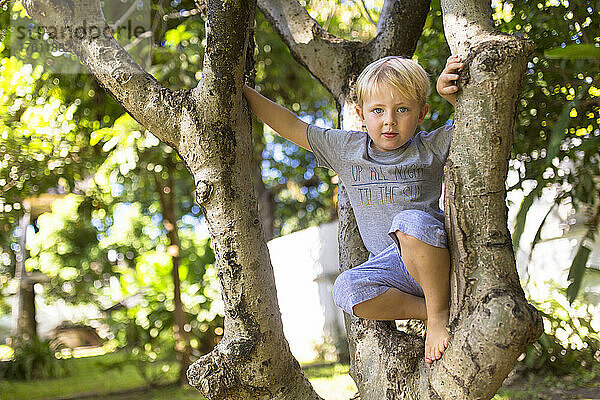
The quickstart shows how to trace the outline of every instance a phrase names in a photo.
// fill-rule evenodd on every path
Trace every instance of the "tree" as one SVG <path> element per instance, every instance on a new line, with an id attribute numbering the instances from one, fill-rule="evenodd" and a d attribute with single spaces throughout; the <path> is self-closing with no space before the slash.
<path id="1" fill-rule="evenodd" d="M 33 18 L 68 35 L 53 38 L 74 53 L 103 86 L 134 118 L 178 152 L 196 182 L 196 198 L 206 216 L 215 250 L 225 306 L 225 336 L 212 352 L 198 360 L 189 370 L 190 381 L 208 398 L 318 399 L 290 352 L 282 332 L 270 263 L 251 182 L 251 142 L 250 125 L 241 90 L 248 51 L 248 36 L 255 6 L 251 1 L 206 1 L 207 37 L 202 78 L 194 89 L 173 91 L 163 87 L 130 58 L 109 34 L 77 41 L 71 33 L 84 27 L 100 27 L 102 32 L 109 32 L 98 1 L 85 1 L 75 6 L 69 1 L 25 0 L 24 5 Z M 400 398 L 491 398 L 525 346 L 541 333 L 541 318 L 526 301 L 519 285 L 506 220 L 504 189 L 516 98 L 531 45 L 514 37 L 498 34 L 491 23 L 489 5 L 483 0 L 468 5 L 444 3 L 445 32 L 453 52 L 461 54 L 467 63 L 461 79 L 462 92 L 457 101 L 454 140 L 447 168 L 446 206 L 453 256 L 452 341 L 443 359 L 429 369 L 420 364 L 423 342 L 419 335 L 397 332 L 390 324 L 349 318 L 347 323 L 352 353 L 352 372 L 363 399 Z M 428 3 L 415 1 L 386 1 L 379 17 L 377 36 L 367 44 L 338 39 L 321 28 L 296 1 L 262 1 L 260 7 L 296 56 L 333 95 L 340 109 L 340 120 L 346 129 L 356 125 L 352 87 L 357 74 L 371 61 L 390 53 L 412 55 L 429 7 Z M 342 225 L 342 266 L 356 265 L 365 255 L 346 198 L 339 202 Z"/>
<path id="2" fill-rule="evenodd" d="M 207 391 L 213 395 L 225 394 L 227 384 L 242 382 L 241 390 L 245 397 L 276 392 L 290 398 L 317 398 L 293 357 L 283 337 L 281 321 L 276 312 L 275 290 L 265 291 L 264 286 L 274 289 L 274 281 L 251 184 L 250 173 L 251 140 L 248 113 L 244 111 L 241 91 L 249 27 L 255 5 L 250 2 L 228 2 L 208 1 L 207 6 L 207 45 L 201 82 L 195 89 L 174 92 L 163 87 L 132 60 L 109 34 L 80 41 L 67 37 L 53 37 L 68 49 L 74 52 L 113 97 L 156 136 L 177 150 L 195 179 L 197 198 L 208 221 L 222 279 L 226 317 L 224 338 L 207 359 L 207 372 L 217 372 L 204 380 Z M 100 27 L 102 32 L 108 31 L 99 3 L 94 1 L 79 3 L 76 7 L 70 2 L 25 1 L 24 5 L 30 15 L 46 26 L 53 26 L 68 34 L 84 27 Z M 268 361 L 263 365 L 249 362 L 251 354 Z M 248 237 L 257 239 L 249 243 Z"/>
<path id="3" fill-rule="evenodd" d="M 111 279 L 123 276 L 117 264 L 125 264 L 124 259 L 137 261 L 141 258 L 137 247 L 132 246 L 124 251 L 123 243 L 113 243 L 119 263 L 110 262 L 97 237 L 104 233 L 98 227 L 109 228 L 114 220 L 110 201 L 119 201 L 118 197 L 99 193 L 98 187 L 91 187 L 93 171 L 105 160 L 100 170 L 109 168 L 111 156 L 105 162 L 106 153 L 119 153 L 119 147 L 134 148 L 139 154 L 130 154 L 129 165 L 139 157 L 141 166 L 134 171 L 112 162 L 117 184 L 132 176 L 125 184 L 130 201 L 145 203 L 146 208 L 152 209 L 153 195 L 162 208 L 157 214 L 163 218 L 172 264 L 173 317 L 167 312 L 153 314 L 151 318 L 159 315 L 161 332 L 173 328 L 181 382 L 186 382 L 185 372 L 191 362 L 191 349 L 186 330 L 194 328 L 194 322 L 187 324 L 180 295 L 180 254 L 190 250 L 180 248 L 173 192 L 185 192 L 178 196 L 179 205 L 194 202 L 190 197 L 193 183 L 181 164 L 174 167 L 177 157 L 170 147 L 145 151 L 148 141 L 134 139 L 138 124 L 128 118 L 115 121 L 111 129 L 105 126 L 123 112 L 121 106 L 109 100 L 105 105 L 106 93 L 84 75 L 53 75 L 50 70 L 55 61 L 48 53 L 39 51 L 35 68 L 20 61 L 25 56 L 23 48 L 11 47 L 11 37 L 16 44 L 21 30 L 8 25 L 26 20 L 19 16 L 22 6 L 16 4 L 2 15 L 3 28 L 0 44 L 0 55 L 4 56 L 10 47 L 12 57 L 2 57 L 0 87 L 4 87 L 0 102 L 0 130 L 2 141 L 0 156 L 5 162 L 0 168 L 0 197 L 0 248 L 16 248 L 17 273 L 0 268 L 2 287 L 10 276 L 23 281 L 19 286 L 17 299 L 28 293 L 27 300 L 17 302 L 26 306 L 28 312 L 19 311 L 19 320 L 30 337 L 36 334 L 35 326 L 32 277 L 25 274 L 24 243 L 20 243 L 18 248 L 11 244 L 10 222 L 19 217 L 24 195 L 36 195 L 47 190 L 83 193 L 95 198 L 83 201 L 77 220 L 67 220 L 65 229 L 55 232 L 58 238 L 37 249 L 38 256 L 27 260 L 27 270 L 42 270 L 50 275 L 52 284 L 46 285 L 46 301 L 58 297 L 70 303 L 93 303 L 102 309 L 107 307 L 103 294 Z M 39 251 L 43 258 L 53 253 L 60 254 L 60 262 L 40 262 Z M 178 189 L 170 182 L 164 186 L 162 182 L 166 174 L 171 181 L 174 175 L 185 175 L 185 179 L 177 179 Z M 31 218 L 21 220 L 38 228 L 36 211 Z M 94 218 L 103 221 L 93 226 L 89 221 L 101 211 L 106 217 Z M 189 278 L 195 275 L 183 263 L 182 269 Z M 193 270 L 202 272 L 196 282 L 201 283 L 204 269 L 202 265 Z M 148 175 L 154 192 L 145 190 Z M 152 298 L 153 291 L 144 290 L 144 298 Z M 159 59 L 168 48 L 154 53 Z M 20 232 L 24 242 L 26 228 L 20 227 Z M 167 34 L 171 45 L 178 38 Z M 114 320 L 116 313 L 111 313 L 108 320 Z M 142 235 L 136 235 L 139 242 L 143 241 Z M 12 206 L 4 208 L 5 201 Z M 124 120 L 130 123 L 116 124 Z M 140 327 L 132 322 L 131 327 Z M 160 248 L 160 237 L 156 245 Z M 15 309 L 26 310 L 22 306 Z M 138 145 L 130 146 L 132 141 Z"/>
<path id="4" fill-rule="evenodd" d="M 444 20 L 446 36 L 453 51 L 465 59 L 466 67 L 461 80 L 462 92 L 458 99 L 453 143 L 446 171 L 446 209 L 453 254 L 453 291 L 451 325 L 453 342 L 440 363 L 428 371 L 418 369 L 419 353 L 408 350 L 421 347 L 415 335 L 399 335 L 389 324 L 353 319 L 347 320 L 353 362 L 351 371 L 363 398 L 384 398 L 387 393 L 402 393 L 420 398 L 436 397 L 431 393 L 450 398 L 485 398 L 493 395 L 522 349 L 541 333 L 540 317 L 526 302 L 518 282 L 506 222 L 504 182 L 512 139 L 511 134 L 519 85 L 531 47 L 529 43 L 497 33 L 491 21 L 489 6 L 484 1 L 467 6 L 444 3 Z M 390 54 L 411 55 L 421 28 L 406 40 L 396 39 L 386 43 L 386 34 L 393 38 L 393 28 L 424 20 L 425 11 L 416 12 L 418 4 L 386 2 L 380 16 L 376 39 L 365 45 L 334 40 L 319 28 L 296 2 L 265 1 L 258 4 L 286 41 L 292 52 L 332 93 L 342 111 L 341 124 L 347 128 L 358 127 L 353 115 L 352 80 L 365 65 L 375 59 Z M 339 202 L 343 268 L 358 264 L 366 258 L 358 249 L 363 248 L 357 236 L 349 204 L 344 200 Z M 479 338 L 468 329 L 474 321 L 486 338 Z M 513 316 L 500 313 L 501 303 L 514 312 Z M 380 361 L 378 369 L 372 364 L 374 349 Z M 486 83 L 486 91 L 480 94 L 474 87 Z M 501 337 L 513 337 L 512 342 L 502 343 Z M 476 147 L 477 153 L 466 153 Z M 474 105 L 487 108 L 487 113 Z M 516 75 L 505 76 L 507 70 Z M 469 213 L 478 213 L 479 219 Z"/>

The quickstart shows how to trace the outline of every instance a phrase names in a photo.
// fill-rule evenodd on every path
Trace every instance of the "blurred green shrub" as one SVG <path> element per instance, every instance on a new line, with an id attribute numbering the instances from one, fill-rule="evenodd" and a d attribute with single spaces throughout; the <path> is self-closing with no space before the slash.
<path id="1" fill-rule="evenodd" d="M 600 376 L 600 369 L 593 370 L 589 368 L 600 363 L 600 337 L 593 325 L 594 316 L 590 311 L 591 306 L 576 302 L 569 306 L 565 293 L 561 294 L 555 291 L 549 299 L 542 303 L 532 302 L 541 313 L 544 320 L 544 333 L 536 342 L 529 346 L 521 357 L 521 367 L 527 371 L 537 372 L 546 371 L 555 375 L 561 375 L 579 372 L 593 372 Z M 557 291 L 564 292 L 564 288 Z"/>
<path id="2" fill-rule="evenodd" d="M 35 380 L 61 377 L 69 374 L 69 372 L 64 361 L 56 358 L 54 352 L 51 348 L 49 340 L 41 340 L 36 337 L 28 340 L 20 339 L 14 346 L 14 356 L 12 360 L 6 362 L 0 363 L 0 377 L 11 380 Z"/>
<path id="3" fill-rule="evenodd" d="M 107 366 L 100 365 L 107 369 L 122 368 L 128 365 L 134 365 L 148 386 L 157 386 L 171 382 L 178 372 L 172 369 L 177 365 L 176 360 L 175 342 L 173 334 L 173 314 L 165 303 L 163 297 L 154 293 L 147 293 L 144 297 L 144 304 L 128 309 L 121 309 L 111 313 L 106 321 L 110 327 L 110 331 L 115 333 L 114 340 L 119 348 L 127 352 L 127 357 L 117 363 L 112 362 Z M 188 314 L 186 318 L 189 322 L 189 333 L 192 350 L 192 357 L 196 358 L 210 351 L 218 342 L 222 336 L 223 316 L 216 314 L 200 323 L 195 315 Z"/>

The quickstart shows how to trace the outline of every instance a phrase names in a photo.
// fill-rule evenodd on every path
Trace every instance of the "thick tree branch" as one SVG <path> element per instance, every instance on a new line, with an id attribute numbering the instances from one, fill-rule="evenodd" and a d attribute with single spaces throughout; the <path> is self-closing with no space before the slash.
<path id="1" fill-rule="evenodd" d="M 387 55 L 400 55 L 410 57 L 415 51 L 418 39 L 421 35 L 430 5 L 430 1 L 414 0 L 385 0 L 377 25 L 377 35 L 368 45 L 367 49 L 372 59 L 377 59 Z"/>
<path id="2" fill-rule="evenodd" d="M 258 6 L 268 20 L 289 48 L 296 60 L 306 67 L 339 101 L 345 90 L 345 78 L 350 70 L 352 62 L 350 62 L 355 50 L 360 46 L 360 42 L 353 42 L 338 38 L 324 30 L 308 13 L 304 7 L 296 0 L 258 0 Z"/>
<path id="3" fill-rule="evenodd" d="M 471 48 L 475 46 L 479 42 L 487 40 L 489 36 L 502 35 L 495 27 L 491 15 L 491 7 L 489 2 L 480 0 L 474 1 L 459 0 L 455 1 L 442 0 L 442 6 L 443 10 L 444 32 L 452 53 L 465 57 Z"/>
<path id="4" fill-rule="evenodd" d="M 182 153 L 195 178 L 197 199 L 207 221 L 217 261 L 217 272 L 221 285 L 225 316 L 223 339 L 210 353 L 202 357 L 188 369 L 188 381 L 208 399 L 320 400 L 293 357 L 284 336 L 277 300 L 273 272 L 258 212 L 256 197 L 252 188 L 252 138 L 250 120 L 242 93 L 243 78 L 246 65 L 248 35 L 256 6 L 252 0 L 207 0 L 206 5 L 206 27 L 207 43 L 201 81 L 191 94 L 196 106 L 195 112 L 182 114 L 182 125 L 188 133 L 181 141 Z"/>
<path id="5" fill-rule="evenodd" d="M 80 60 L 96 78 L 101 86 L 139 122 L 161 140 L 177 149 L 179 140 L 179 124 L 178 119 L 181 108 L 187 104 L 187 95 L 186 91 L 174 92 L 161 86 L 154 78 L 140 67 L 113 37 L 107 24 L 98 0 L 82 0 L 75 3 L 69 0 L 52 1 L 46 0 L 24 0 L 23 4 L 30 16 L 40 22 L 50 36 L 67 50 L 76 54 Z"/>
<path id="6" fill-rule="evenodd" d="M 442 1 L 446 39 L 453 53 L 461 55 L 464 63 L 459 82 L 460 91 L 457 97 L 452 144 L 445 169 L 445 201 L 446 223 L 452 255 L 451 341 L 442 359 L 432 367 L 428 385 L 421 386 L 423 393 L 433 392 L 448 398 L 491 398 L 502 382 L 527 344 L 533 342 L 542 332 L 541 318 L 535 309 L 527 303 L 517 274 L 510 236 L 506 222 L 505 184 L 511 148 L 516 105 L 526 64 L 533 50 L 532 43 L 496 31 L 491 20 L 491 10 L 488 0 L 472 1 Z"/>
<path id="7" fill-rule="evenodd" d="M 233 110 L 232 106 L 237 102 L 241 105 L 242 97 L 241 90 L 245 69 L 245 58 L 247 45 L 248 23 L 249 14 L 240 12 L 234 8 L 240 7 L 237 1 L 228 2 L 219 7 L 212 5 L 208 0 L 207 11 L 206 31 L 207 39 L 206 52 L 203 62 L 202 77 L 192 95 L 203 104 L 199 107 L 206 113 L 205 118 L 213 118 L 222 119 L 223 110 Z"/>

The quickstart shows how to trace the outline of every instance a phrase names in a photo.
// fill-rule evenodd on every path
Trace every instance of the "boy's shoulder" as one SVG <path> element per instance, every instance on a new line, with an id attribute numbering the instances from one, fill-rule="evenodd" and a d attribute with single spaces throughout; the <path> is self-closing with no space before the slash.
<path id="1" fill-rule="evenodd" d="M 320 133 L 337 135 L 344 134 L 348 135 L 348 134 L 357 136 L 366 135 L 366 132 L 351 130 L 342 129 L 329 127 L 323 128 L 325 127 L 320 127 L 314 124 L 309 124 L 307 129 Z"/>
<path id="2" fill-rule="evenodd" d="M 334 128 L 327 128 L 319 127 L 313 124 L 309 124 L 307 128 L 307 135 L 309 140 L 314 140 L 321 143 L 330 145 L 341 146 L 356 144 L 358 145 L 364 143 L 367 139 L 368 135 L 364 132 Z"/>
<path id="3" fill-rule="evenodd" d="M 343 167 L 347 163 L 348 159 L 353 159 L 359 156 L 366 146 L 367 134 L 363 132 L 331 128 L 323 128 L 312 124 L 307 126 L 307 139 L 312 151 L 316 158 L 319 166 L 323 166 L 338 172 L 338 169 Z"/>
<path id="4" fill-rule="evenodd" d="M 430 131 L 421 130 L 421 131 L 414 135 L 423 141 L 423 142 L 427 142 L 438 139 L 442 136 L 452 136 L 453 126 L 452 124 L 445 124 L 434 129 Z"/>
<path id="5" fill-rule="evenodd" d="M 452 139 L 453 129 L 453 124 L 445 124 L 431 131 L 421 131 L 415 135 L 416 140 L 425 148 L 434 153 L 440 160 L 444 161 L 447 157 Z"/>

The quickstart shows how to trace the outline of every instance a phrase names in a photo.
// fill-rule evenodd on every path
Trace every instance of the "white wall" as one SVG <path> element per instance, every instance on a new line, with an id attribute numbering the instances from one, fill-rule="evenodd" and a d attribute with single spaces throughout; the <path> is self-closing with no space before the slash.
<path id="1" fill-rule="evenodd" d="M 276 282 L 278 299 L 281 312 L 285 336 L 290 344 L 291 351 L 300 362 L 309 362 L 314 360 L 317 355 L 315 348 L 327 340 L 335 341 L 339 336 L 344 334 L 342 311 L 334 305 L 332 295 L 332 285 L 338 273 L 338 257 L 337 220 L 317 227 L 313 227 L 271 240 L 268 244 Z"/>

